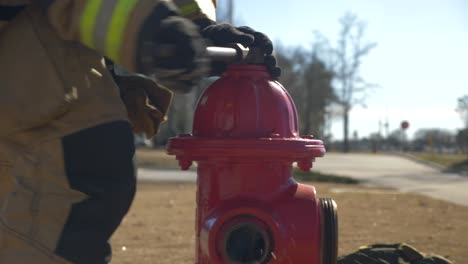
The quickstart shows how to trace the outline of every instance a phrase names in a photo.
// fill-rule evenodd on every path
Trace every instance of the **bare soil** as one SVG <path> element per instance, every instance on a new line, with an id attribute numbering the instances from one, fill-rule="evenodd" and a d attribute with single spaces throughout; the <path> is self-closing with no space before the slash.
<path id="1" fill-rule="evenodd" d="M 414 194 L 404 194 L 391 190 L 366 188 L 358 185 L 344 185 L 324 183 L 314 183 L 320 197 L 332 197 L 339 205 L 339 254 L 343 255 L 354 251 L 363 245 L 375 243 L 390 243 L 407 242 L 423 252 L 442 255 L 460 264 L 468 263 L 468 208 Z M 114 264 L 177 264 L 194 263 L 194 239 L 195 185 L 189 184 L 141 183 L 132 208 L 113 238 Z"/>

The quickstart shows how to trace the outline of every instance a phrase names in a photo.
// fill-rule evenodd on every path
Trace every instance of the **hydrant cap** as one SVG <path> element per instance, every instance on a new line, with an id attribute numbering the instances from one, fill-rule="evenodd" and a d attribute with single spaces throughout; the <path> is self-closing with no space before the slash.
<path id="1" fill-rule="evenodd" d="M 170 155 L 176 155 L 182 168 L 187 169 L 193 161 L 222 158 L 251 160 L 251 158 L 274 159 L 290 162 L 298 162 L 299 168 L 306 171 L 310 169 L 314 158 L 323 156 L 326 152 L 322 141 L 315 139 L 311 136 L 298 136 L 298 121 L 296 109 L 292 99 L 283 86 L 272 78 L 263 65 L 231 65 L 222 77 L 212 84 L 199 99 L 195 114 L 192 134 L 184 134 L 169 140 L 167 148 Z"/>
<path id="2" fill-rule="evenodd" d="M 201 137 L 246 138 L 289 138 L 298 136 L 298 125 L 296 108 L 290 96 L 281 84 L 273 80 L 264 66 L 250 65 L 231 65 L 225 74 L 207 89 L 200 99 L 194 116 L 193 135 Z"/>

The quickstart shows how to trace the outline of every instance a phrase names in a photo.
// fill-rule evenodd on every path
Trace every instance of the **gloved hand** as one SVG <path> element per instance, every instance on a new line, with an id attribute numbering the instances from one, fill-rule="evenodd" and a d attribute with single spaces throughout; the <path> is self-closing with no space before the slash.
<path id="1" fill-rule="evenodd" d="M 169 1 L 161 1 L 161 4 L 158 5 L 143 26 L 140 34 L 139 45 L 137 55 L 137 66 L 140 72 L 149 75 L 153 74 L 160 83 L 172 90 L 184 93 L 189 92 L 193 86 L 197 85 L 201 78 L 207 75 L 209 70 L 208 65 L 208 61 L 205 56 L 206 48 L 205 43 L 198 30 L 197 26 L 190 21 L 177 15 L 175 8 L 172 7 Z"/>
<path id="2" fill-rule="evenodd" d="M 206 18 L 195 22 L 201 29 L 202 36 L 212 42 L 211 44 L 218 46 L 224 46 L 231 43 L 239 43 L 247 47 L 258 47 L 265 55 L 264 63 L 274 79 L 278 79 L 281 74 L 281 70 L 277 65 L 276 59 L 273 54 L 273 46 L 272 42 L 265 34 L 256 31 L 249 27 L 244 26 L 242 27 L 236 27 L 230 24 L 216 24 L 213 22 L 208 22 Z M 212 62 L 212 75 L 219 75 L 226 70 L 226 64 L 222 62 Z"/>
<path id="3" fill-rule="evenodd" d="M 122 98 L 127 110 L 128 116 L 135 133 L 145 133 L 146 137 L 149 139 L 156 135 L 159 129 L 160 124 L 166 120 L 166 114 L 172 100 L 172 92 L 161 86 L 150 78 L 140 75 L 130 75 L 128 76 L 115 76 L 116 82 L 122 92 Z"/>

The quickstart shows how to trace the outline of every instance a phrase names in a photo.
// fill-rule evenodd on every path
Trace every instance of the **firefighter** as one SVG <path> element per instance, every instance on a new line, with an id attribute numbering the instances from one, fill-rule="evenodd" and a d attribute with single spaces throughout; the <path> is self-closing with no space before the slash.
<path id="1" fill-rule="evenodd" d="M 176 92 L 187 92 L 212 70 L 220 72 L 225 65 L 214 65 L 212 69 L 204 54 L 206 37 L 216 46 L 237 41 L 247 46 L 258 46 L 264 51 L 266 65 L 275 78 L 279 76 L 280 71 L 273 56 L 271 42 L 265 35 L 246 27 L 237 28 L 229 24 L 217 25 L 213 16 L 215 8 L 211 1 L 179 0 L 173 2 L 159 0 L 0 0 L 0 238 L 0 263 L 17 264 L 81 263 L 92 264 L 109 263 L 111 254 L 109 239 L 127 212 L 134 197 L 136 181 L 132 160 L 134 152 L 133 132 L 145 131 L 148 137 L 154 136 L 164 118 L 173 94 L 159 82 Z M 117 64 L 139 75 L 113 76 L 107 66 Z M 139 74 L 154 75 L 158 82 Z"/>

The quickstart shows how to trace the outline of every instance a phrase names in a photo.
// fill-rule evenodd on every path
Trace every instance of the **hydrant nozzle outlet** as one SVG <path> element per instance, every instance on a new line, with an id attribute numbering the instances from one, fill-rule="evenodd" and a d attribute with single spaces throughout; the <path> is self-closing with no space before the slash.
<path id="1" fill-rule="evenodd" d="M 229 221 L 219 233 L 218 244 L 217 248 L 221 258 L 227 263 L 231 264 L 244 263 L 267 263 L 271 256 L 273 248 L 273 242 L 271 236 L 268 232 L 265 225 L 261 223 L 256 219 L 251 217 L 243 217 Z"/>

